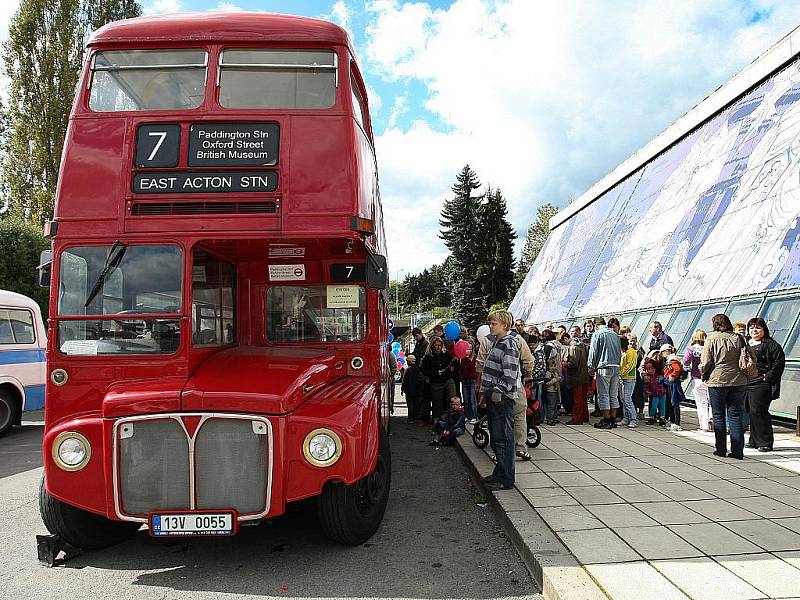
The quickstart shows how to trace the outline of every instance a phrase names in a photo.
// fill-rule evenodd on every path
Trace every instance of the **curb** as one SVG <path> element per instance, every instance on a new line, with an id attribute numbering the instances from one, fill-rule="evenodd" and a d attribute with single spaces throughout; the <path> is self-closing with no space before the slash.
<path id="1" fill-rule="evenodd" d="M 456 446 L 465 464 L 469 469 L 474 486 L 481 491 L 532 577 L 539 587 L 545 600 L 605 600 L 609 598 L 541 518 L 517 487 L 512 490 L 492 492 L 487 491 L 482 479 L 492 471 L 494 466 L 484 451 L 473 445 L 471 436 L 468 432 L 456 439 Z"/>

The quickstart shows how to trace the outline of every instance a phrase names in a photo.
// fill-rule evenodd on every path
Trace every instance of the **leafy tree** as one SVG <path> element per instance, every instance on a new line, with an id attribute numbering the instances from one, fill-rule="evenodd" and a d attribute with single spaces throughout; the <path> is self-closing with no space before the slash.
<path id="1" fill-rule="evenodd" d="M 516 235 L 507 218 L 507 203 L 500 190 L 488 188 L 485 199 L 479 210 L 479 228 L 480 234 L 478 244 L 479 254 L 475 272 L 477 281 L 481 288 L 484 306 L 489 306 L 507 302 L 511 293 L 515 278 L 514 269 L 515 263 L 513 243 Z"/>
<path id="2" fill-rule="evenodd" d="M 141 8 L 135 0 L 23 0 L 9 25 L 9 37 L 3 48 L 5 72 L 11 83 L 7 111 L 9 131 L 4 141 L 2 164 L 4 189 L 12 214 L 40 225 L 52 215 L 58 172 L 68 120 L 85 52 L 85 43 L 91 31 L 109 21 L 141 15 Z"/>
<path id="3" fill-rule="evenodd" d="M 517 271 L 514 287 L 519 289 L 541 250 L 550 232 L 549 221 L 558 211 L 557 207 L 549 203 L 541 206 L 537 211 L 537 219 L 529 226 L 522 251 L 519 265 Z"/>
<path id="4" fill-rule="evenodd" d="M 12 291 L 23 294 L 32 298 L 40 305 L 44 319 L 48 313 L 48 290 L 38 286 L 38 277 L 36 269 L 38 265 L 41 251 L 50 248 L 50 243 L 44 237 L 38 228 L 15 218 L 0 219 L 0 289 Z"/>
<path id="5" fill-rule="evenodd" d="M 456 181 L 452 188 L 454 197 L 445 201 L 442 210 L 440 224 L 441 228 L 440 235 L 451 254 L 452 263 L 446 273 L 452 294 L 452 306 L 455 319 L 467 326 L 473 326 L 482 322 L 486 313 L 481 287 L 476 280 L 475 271 L 478 255 L 476 240 L 480 234 L 478 217 L 482 197 L 473 193 L 481 186 L 476 173 L 466 164 L 457 176 Z"/>

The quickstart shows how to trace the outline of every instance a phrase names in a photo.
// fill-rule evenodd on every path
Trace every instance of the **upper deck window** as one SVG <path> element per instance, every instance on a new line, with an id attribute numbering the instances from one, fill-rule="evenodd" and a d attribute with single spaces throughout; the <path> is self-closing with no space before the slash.
<path id="1" fill-rule="evenodd" d="M 311 50 L 227 49 L 220 56 L 220 104 L 226 108 L 254 108 L 321 109 L 333 107 L 335 101 L 337 82 L 337 56 L 333 51 Z"/>
<path id="2" fill-rule="evenodd" d="M 203 100 L 206 76 L 207 53 L 200 49 L 175 49 L 171 50 L 145 50 L 99 51 L 94 56 L 92 66 L 93 75 L 89 105 L 92 110 L 103 112 L 194 109 L 200 106 Z"/>

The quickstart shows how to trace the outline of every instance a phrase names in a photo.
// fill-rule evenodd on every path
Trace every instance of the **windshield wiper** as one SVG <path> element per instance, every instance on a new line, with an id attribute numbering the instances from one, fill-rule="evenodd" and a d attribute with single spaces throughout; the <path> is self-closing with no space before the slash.
<path id="1" fill-rule="evenodd" d="M 84 307 L 88 307 L 93 300 L 103 288 L 108 277 L 119 265 L 125 253 L 127 247 L 118 240 L 116 240 L 110 249 L 103 269 L 99 275 L 85 303 Z"/>

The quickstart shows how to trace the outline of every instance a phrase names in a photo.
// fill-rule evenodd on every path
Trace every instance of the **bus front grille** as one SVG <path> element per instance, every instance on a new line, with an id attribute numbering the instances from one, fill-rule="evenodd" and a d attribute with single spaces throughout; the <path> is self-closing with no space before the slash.
<path id="1" fill-rule="evenodd" d="M 162 510 L 192 510 L 235 509 L 239 515 L 263 515 L 268 509 L 268 486 L 271 466 L 270 455 L 270 428 L 266 419 L 217 415 L 192 415 L 197 425 L 191 436 L 192 427 L 183 422 L 180 415 L 153 415 L 153 417 L 122 420 L 115 427 L 115 441 L 118 445 L 118 511 L 122 517 L 146 517 L 150 512 Z"/>

